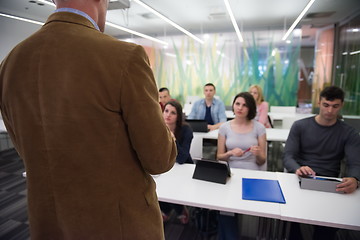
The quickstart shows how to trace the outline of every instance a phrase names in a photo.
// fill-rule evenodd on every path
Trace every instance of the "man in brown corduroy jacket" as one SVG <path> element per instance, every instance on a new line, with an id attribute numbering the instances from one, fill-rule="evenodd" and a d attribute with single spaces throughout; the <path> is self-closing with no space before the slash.
<path id="1" fill-rule="evenodd" d="M 74 240 L 104 239 L 158 240 L 164 238 L 162 221 L 155 189 L 155 184 L 150 174 L 158 174 L 168 171 L 173 166 L 177 153 L 174 141 L 162 118 L 155 80 L 146 53 L 142 47 L 134 44 L 122 42 L 102 33 L 104 29 L 108 0 L 54 0 L 58 8 L 41 29 L 13 49 L 0 65 L 0 106 L 4 121 L 16 149 L 24 161 L 26 167 L 28 192 L 28 206 L 31 240 L 59 239 Z"/>

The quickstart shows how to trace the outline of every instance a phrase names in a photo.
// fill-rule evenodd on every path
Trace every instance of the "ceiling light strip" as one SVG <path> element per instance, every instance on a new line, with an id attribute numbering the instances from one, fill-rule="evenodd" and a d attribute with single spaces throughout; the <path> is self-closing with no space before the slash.
<path id="1" fill-rule="evenodd" d="M 135 31 L 128 29 L 112 23 L 108 22 L 106 22 L 106 25 L 113 27 L 126 32 L 142 37 L 152 41 L 157 42 L 164 45 L 168 45 L 168 43 L 152 37 Z M 41 25 L 41 26 L 45 24 L 44 22 L 35 21 L 30 19 L 23 18 L 11 15 L 0 13 L 0 16 L 22 21 L 34 24 Z"/>
<path id="2" fill-rule="evenodd" d="M 11 15 L 0 13 L 0 17 L 1 16 L 13 19 L 22 21 L 35 24 L 40 25 L 44 25 L 44 22 L 41 22 L 29 19 L 24 18 Z"/>
<path id="3" fill-rule="evenodd" d="M 105 24 L 111 27 L 113 27 L 120 30 L 136 35 L 147 39 L 152 41 L 157 42 L 164 45 L 168 45 L 168 43 L 164 41 L 157 39 L 147 35 L 134 31 L 123 27 L 109 22 L 106 22 Z"/>
<path id="4" fill-rule="evenodd" d="M 238 26 L 232 11 L 229 3 L 228 0 L 224 0 L 225 5 L 227 9 L 228 13 L 230 16 L 231 21 L 238 37 L 240 42 L 242 43 L 244 41 Z"/>
<path id="5" fill-rule="evenodd" d="M 350 52 L 350 56 L 351 55 L 359 54 L 360 52 L 360 50 L 356 51 Z"/>
<path id="6" fill-rule="evenodd" d="M 131 1 L 135 2 L 148 10 L 165 21 L 173 26 L 187 35 L 197 41 L 202 44 L 204 44 L 204 41 L 200 39 L 194 35 L 177 24 L 172 21 L 155 10 L 149 6 L 142 2 L 138 0 L 133 0 Z"/>
<path id="7" fill-rule="evenodd" d="M 294 29 L 299 22 L 302 18 L 312 5 L 315 1 L 316 0 L 310 0 L 310 1 L 303 10 L 291 26 L 283 37 L 282 39 L 283 41 L 287 39 L 290 34 Z"/>
<path id="8" fill-rule="evenodd" d="M 56 7 L 56 5 L 52 2 L 51 2 L 44 0 L 37 0 L 37 1 L 51 6 Z"/>

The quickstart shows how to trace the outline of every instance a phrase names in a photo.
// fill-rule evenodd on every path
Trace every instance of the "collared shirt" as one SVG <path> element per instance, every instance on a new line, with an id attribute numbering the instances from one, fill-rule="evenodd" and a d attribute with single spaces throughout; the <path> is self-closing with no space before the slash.
<path id="1" fill-rule="evenodd" d="M 77 9 L 71 8 L 60 8 L 54 11 L 57 12 L 69 12 L 77 14 L 82 16 L 88 19 L 93 25 L 96 29 L 100 31 L 99 27 L 98 26 L 94 20 L 87 14 L 84 12 Z"/>
<path id="2" fill-rule="evenodd" d="M 211 116 L 214 123 L 215 124 L 222 122 L 226 122 L 228 120 L 227 119 L 225 111 L 225 106 L 223 102 L 221 100 L 214 98 L 212 102 L 211 109 Z M 206 109 L 206 104 L 205 99 L 200 99 L 193 104 L 191 112 L 188 117 L 188 119 L 205 119 Z"/>

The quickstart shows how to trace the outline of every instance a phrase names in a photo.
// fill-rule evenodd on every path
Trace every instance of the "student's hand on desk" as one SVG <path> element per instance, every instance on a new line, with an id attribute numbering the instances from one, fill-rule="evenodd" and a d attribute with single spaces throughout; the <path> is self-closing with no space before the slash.
<path id="1" fill-rule="evenodd" d="M 212 131 L 217 129 L 217 126 L 213 125 L 209 125 L 209 123 L 207 126 L 209 131 Z"/>
<path id="2" fill-rule="evenodd" d="M 347 194 L 350 193 L 354 192 L 357 188 L 357 180 L 354 178 L 352 177 L 342 178 L 342 183 L 338 184 L 337 187 L 336 191 L 341 192 L 343 192 Z"/>
<path id="3" fill-rule="evenodd" d="M 316 174 L 310 167 L 306 166 L 301 166 L 303 167 L 298 168 L 295 173 L 297 174 L 295 175 L 302 176 L 315 176 Z"/>

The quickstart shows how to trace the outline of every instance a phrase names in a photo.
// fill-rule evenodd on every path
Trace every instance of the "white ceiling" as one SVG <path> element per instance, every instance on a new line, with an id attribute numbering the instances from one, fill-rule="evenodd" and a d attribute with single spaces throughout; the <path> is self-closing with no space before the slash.
<path id="1" fill-rule="evenodd" d="M 224 4 L 223 0 L 141 0 L 146 4 L 150 6 L 187 30 L 194 34 L 221 32 L 233 32 L 234 30 Z M 256 30 L 287 30 L 309 1 L 310 0 L 229 0 L 231 6 L 240 29 L 246 32 Z M 130 8 L 127 9 L 109 10 L 107 16 L 107 21 L 111 22 L 154 37 L 159 37 L 182 34 L 181 32 L 154 15 L 135 2 L 130 2 Z M 305 17 L 297 26 L 306 26 L 310 33 L 312 28 L 319 28 L 343 21 L 350 17 L 360 13 L 360 0 L 316 0 L 307 13 L 307 14 L 318 13 L 332 13 L 327 17 L 313 18 Z M 35 20 L 45 22 L 47 17 L 53 12 L 54 7 L 47 5 L 39 5 L 38 0 L 0 0 L 0 13 L 10 14 Z M 16 20 L 10 20 L 0 16 L 0 31 L 4 24 L 12 23 L 14 27 L 20 31 L 28 29 L 29 23 L 22 23 Z M 107 26 L 106 33 L 119 38 L 127 38 L 131 36 L 130 34 Z M 153 18 L 145 18 L 144 15 L 149 15 Z"/>

